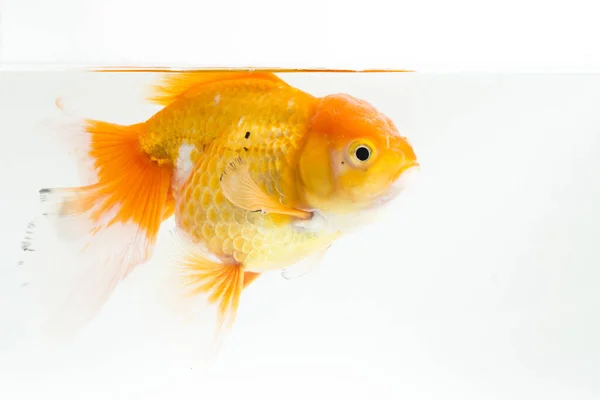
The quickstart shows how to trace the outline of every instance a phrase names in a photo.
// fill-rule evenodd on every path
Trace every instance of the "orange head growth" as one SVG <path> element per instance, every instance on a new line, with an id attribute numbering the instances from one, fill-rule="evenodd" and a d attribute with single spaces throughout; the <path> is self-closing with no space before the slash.
<path id="1" fill-rule="evenodd" d="M 343 213 L 357 211 L 374 206 L 394 196 L 398 191 L 397 183 L 405 170 L 418 165 L 414 151 L 405 138 L 401 136 L 392 121 L 367 102 L 345 94 L 334 94 L 319 99 L 310 123 L 308 135 L 299 153 L 299 173 L 301 190 L 308 208 L 317 208 L 326 212 Z"/>

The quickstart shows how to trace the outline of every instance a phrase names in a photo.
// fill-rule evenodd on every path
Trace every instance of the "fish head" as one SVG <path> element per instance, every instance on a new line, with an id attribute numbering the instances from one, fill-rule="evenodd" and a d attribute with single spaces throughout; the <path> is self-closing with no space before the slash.
<path id="1" fill-rule="evenodd" d="M 307 135 L 299 154 L 298 165 L 301 188 L 307 207 L 340 214 L 359 211 L 379 206 L 396 197 L 405 186 L 403 177 L 419 166 L 415 152 L 406 138 L 401 135 L 391 119 L 367 102 L 346 94 L 333 94 L 319 99 L 311 118 Z"/>

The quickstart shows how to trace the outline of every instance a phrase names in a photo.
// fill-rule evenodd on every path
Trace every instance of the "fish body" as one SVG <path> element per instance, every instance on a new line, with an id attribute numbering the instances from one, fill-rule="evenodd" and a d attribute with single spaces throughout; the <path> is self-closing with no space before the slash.
<path id="1" fill-rule="evenodd" d="M 292 87 L 271 75 L 259 75 L 251 79 L 222 80 L 205 84 L 202 91 L 177 99 L 147 122 L 147 133 L 141 139 L 142 149 L 160 162 L 176 165 L 173 192 L 175 199 L 175 216 L 178 227 L 208 253 L 228 263 L 244 263 L 246 271 L 259 272 L 281 268 L 329 245 L 341 233 L 337 230 L 319 231 L 299 228 L 291 215 L 262 213 L 258 210 L 247 210 L 233 204 L 224 196 L 220 180 L 221 176 L 230 164 L 242 159 L 253 179 L 263 192 L 285 207 L 303 208 L 296 167 L 299 148 L 306 136 L 310 118 L 316 106 L 316 99 L 309 94 Z"/>
<path id="2" fill-rule="evenodd" d="M 316 97 L 290 85 L 271 73 L 187 73 L 173 75 L 157 86 L 151 100 L 164 107 L 146 121 L 127 126 L 86 119 L 83 124 L 87 146 L 83 156 L 93 163 L 95 175 L 91 185 L 73 188 L 48 188 L 41 191 L 45 216 L 59 222 L 57 229 L 83 232 L 97 252 L 83 258 L 84 268 L 79 268 L 70 276 L 53 273 L 62 280 L 73 282 L 66 301 L 51 318 L 53 326 L 80 326 L 95 314 L 121 280 L 150 257 L 162 222 L 174 215 L 179 252 L 173 256 L 173 263 L 181 272 L 181 290 L 191 294 L 207 294 L 209 301 L 217 303 L 221 324 L 233 322 L 242 290 L 264 272 L 286 268 L 307 259 L 318 259 L 351 226 L 358 226 L 370 210 L 377 209 L 399 193 L 401 178 L 406 171 L 418 165 L 414 151 L 390 119 L 365 101 L 342 93 Z M 104 232 L 116 243 L 110 245 L 99 237 Z"/>

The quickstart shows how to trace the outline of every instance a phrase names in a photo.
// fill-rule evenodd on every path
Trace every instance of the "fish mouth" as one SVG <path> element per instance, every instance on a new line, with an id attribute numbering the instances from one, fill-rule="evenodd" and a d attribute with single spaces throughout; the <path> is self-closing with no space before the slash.
<path id="1" fill-rule="evenodd" d="M 409 187 L 411 182 L 415 180 L 420 171 L 420 166 L 417 161 L 413 161 L 402 166 L 395 174 L 392 179 L 393 182 L 383 195 L 377 199 L 376 204 L 379 205 L 387 203 L 395 198 L 408 187 Z"/>
<path id="2" fill-rule="evenodd" d="M 405 172 L 414 168 L 418 170 L 420 169 L 420 167 L 419 163 L 415 160 L 404 164 L 396 173 L 393 177 L 392 179 L 393 180 L 395 185 L 397 181 L 401 179 L 402 174 L 406 173 Z"/>

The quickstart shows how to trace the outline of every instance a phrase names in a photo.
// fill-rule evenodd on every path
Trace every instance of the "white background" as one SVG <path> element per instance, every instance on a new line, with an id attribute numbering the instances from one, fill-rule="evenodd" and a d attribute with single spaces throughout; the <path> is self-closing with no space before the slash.
<path id="1" fill-rule="evenodd" d="M 368 0 L 309 0 L 295 1 L 261 0 L 254 1 L 238 0 L 217 1 L 163 0 L 4 0 L 2 7 L 2 44 L 0 58 L 4 63 L 31 64 L 125 64 L 262 65 L 266 66 L 379 67 L 446 71 L 450 70 L 557 71 L 597 71 L 600 66 L 598 43 L 597 2 L 593 0 L 556 1 L 520 0 L 489 1 L 473 0 L 444 1 L 440 0 L 402 1 Z"/>
<path id="2" fill-rule="evenodd" d="M 415 2 L 384 6 L 384 2 L 222 2 L 146 2 L 22 1 L 3 2 L 0 59 L 4 67 L 84 64 L 103 65 L 174 64 L 416 68 L 420 71 L 450 71 L 454 74 L 352 75 L 284 75 L 293 84 L 318 95 L 342 90 L 367 99 L 392 117 L 414 145 L 422 165 L 421 177 L 384 222 L 340 241 L 311 275 L 289 282 L 274 274 L 259 280 L 244 295 L 237 325 L 215 361 L 203 365 L 191 350 L 204 337 L 196 331 L 183 333 L 153 295 L 152 284 L 166 251 L 130 277 L 70 353 L 33 358 L 39 351 L 28 344 L 18 345 L 18 289 L 6 274 L 1 286 L 0 398 L 257 398 L 494 399 L 596 399 L 600 397 L 599 252 L 595 249 L 600 235 L 600 75 L 536 75 L 505 72 L 588 72 L 600 69 L 596 11 L 580 2 Z M 26 223 L 35 214 L 38 188 L 72 182 L 75 176 L 71 163 L 61 160 L 42 124 L 55 115 L 54 97 L 67 93 L 77 100 L 70 104 L 85 116 L 120 122 L 139 120 L 153 111 L 136 102 L 142 86 L 152 80 L 151 74 L 135 78 L 113 75 L 89 79 L 73 73 L 4 73 L 0 77 L 1 176 L 3 220 L 0 241 L 1 267 L 14 268 Z M 48 376 L 37 373 L 45 364 L 52 367 Z"/>

